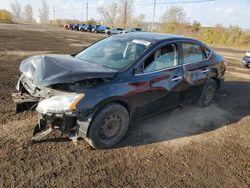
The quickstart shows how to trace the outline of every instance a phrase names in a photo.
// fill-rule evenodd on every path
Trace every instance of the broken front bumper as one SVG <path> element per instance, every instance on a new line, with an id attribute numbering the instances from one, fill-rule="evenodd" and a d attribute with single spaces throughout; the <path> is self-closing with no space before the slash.
<path id="1" fill-rule="evenodd" d="M 16 105 L 16 113 L 17 113 L 27 110 L 31 110 L 31 111 L 35 110 L 35 108 L 38 102 L 39 102 L 39 98 L 33 97 L 29 95 L 24 93 L 18 92 L 19 93 L 14 93 L 12 94 L 12 98 L 13 100 Z"/>
<path id="2" fill-rule="evenodd" d="M 91 120 L 90 113 L 82 112 L 77 112 L 77 109 L 72 111 L 64 112 L 50 112 L 38 111 L 38 122 L 33 131 L 33 140 L 37 140 L 45 136 L 49 133 L 54 129 L 59 129 L 63 133 L 67 133 L 72 140 L 76 139 L 80 137 L 82 138 L 86 138 L 89 125 Z M 16 112 L 21 112 L 27 110 L 35 110 L 39 103 L 47 98 L 50 98 L 54 96 L 61 95 L 65 95 L 69 94 L 64 92 L 55 90 L 49 87 L 45 87 L 39 88 L 34 85 L 30 79 L 22 75 L 19 80 L 17 84 L 16 89 L 20 92 L 16 93 L 13 93 L 12 96 L 13 101 L 16 103 Z"/>
<path id="3" fill-rule="evenodd" d="M 33 132 L 33 136 L 32 140 L 39 140 L 44 137 L 48 134 L 54 129 L 58 129 L 59 130 L 64 134 L 68 134 L 69 138 L 74 141 L 76 141 L 78 137 L 79 138 L 87 138 L 87 133 L 90 123 L 91 119 L 90 118 L 86 119 L 85 117 L 83 120 L 82 116 L 77 114 L 78 113 L 66 114 L 58 114 L 52 113 L 54 114 L 39 114 L 38 117 L 38 123 L 34 129 Z"/>

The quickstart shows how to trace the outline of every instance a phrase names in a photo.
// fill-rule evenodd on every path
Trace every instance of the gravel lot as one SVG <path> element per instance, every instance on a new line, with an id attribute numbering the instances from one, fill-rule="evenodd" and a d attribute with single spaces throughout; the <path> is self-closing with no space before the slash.
<path id="1" fill-rule="evenodd" d="M 128 134 L 121 144 L 114 149 L 104 150 L 94 150 L 83 140 L 79 140 L 77 147 L 65 136 L 61 136 L 59 132 L 55 132 L 42 141 L 34 144 L 30 142 L 33 127 L 37 121 L 35 113 L 27 112 L 19 114 L 14 113 L 14 105 L 11 99 L 11 94 L 15 89 L 15 85 L 20 74 L 18 68 L 21 61 L 31 55 L 48 53 L 71 54 L 78 51 L 105 36 L 100 34 L 94 34 L 63 30 L 62 28 L 44 27 L 36 25 L 14 25 L 0 24 L 0 129 L 0 187 L 143 187 L 250 187 L 250 69 L 243 68 L 240 62 L 245 51 L 220 48 L 216 51 L 220 53 L 229 61 L 225 82 L 214 104 L 207 108 L 200 108 L 192 104 L 185 105 L 183 109 L 175 109 L 142 121 L 134 122 Z"/>

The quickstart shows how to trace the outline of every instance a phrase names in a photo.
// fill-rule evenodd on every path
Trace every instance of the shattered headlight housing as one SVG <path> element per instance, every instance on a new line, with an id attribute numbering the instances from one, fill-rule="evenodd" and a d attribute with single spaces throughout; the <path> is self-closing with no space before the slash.
<path id="1" fill-rule="evenodd" d="M 38 103 L 38 105 L 36 109 L 38 112 L 43 114 L 50 113 L 60 113 L 71 112 L 75 110 L 76 109 L 76 105 L 84 96 L 84 94 L 72 94 L 68 95 L 61 95 L 53 96 L 49 98 L 45 99 Z"/>

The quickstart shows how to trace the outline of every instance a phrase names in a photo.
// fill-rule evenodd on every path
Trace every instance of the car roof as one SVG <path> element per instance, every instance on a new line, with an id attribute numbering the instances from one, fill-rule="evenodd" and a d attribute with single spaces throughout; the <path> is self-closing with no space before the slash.
<path id="1" fill-rule="evenodd" d="M 126 33 L 122 35 L 125 37 L 137 39 L 141 39 L 154 43 L 158 42 L 162 40 L 173 39 L 191 39 L 195 41 L 199 41 L 198 40 L 191 38 L 179 35 L 167 34 L 151 32 L 133 32 L 129 33 Z M 121 35 L 118 36 L 121 37 Z"/>

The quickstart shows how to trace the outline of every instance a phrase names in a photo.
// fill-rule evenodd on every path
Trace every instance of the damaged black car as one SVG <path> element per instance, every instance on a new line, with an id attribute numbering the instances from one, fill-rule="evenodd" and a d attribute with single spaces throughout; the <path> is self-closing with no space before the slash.
<path id="1" fill-rule="evenodd" d="M 127 132 L 129 127 L 134 120 L 144 118 L 190 102 L 196 101 L 200 106 L 205 107 L 212 102 L 217 90 L 221 85 L 226 68 L 224 59 L 205 44 L 197 40 L 180 36 L 153 33 L 139 32 L 108 37 L 73 55 L 44 55 L 34 56 L 24 60 L 20 66 L 21 75 L 17 85 L 18 93 L 13 93 L 13 99 L 16 104 L 17 112 L 34 109 L 38 112 L 38 122 L 33 131 L 33 140 L 40 140 L 54 129 L 58 129 L 69 135 L 69 138 L 76 142 L 78 138 L 84 138 L 93 148 L 110 148 L 120 142 Z"/>

